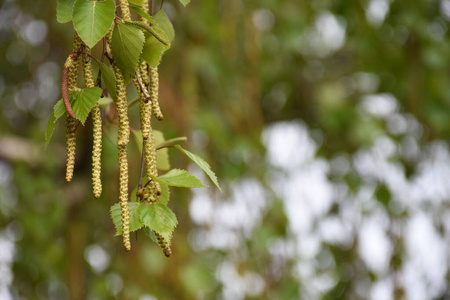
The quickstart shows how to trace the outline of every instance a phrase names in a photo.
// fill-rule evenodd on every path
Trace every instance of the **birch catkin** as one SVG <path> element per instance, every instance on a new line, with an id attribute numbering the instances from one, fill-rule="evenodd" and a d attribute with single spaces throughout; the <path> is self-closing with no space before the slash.
<path id="1" fill-rule="evenodd" d="M 75 129 L 76 129 L 75 119 L 69 116 L 67 116 L 66 121 L 66 151 L 67 155 L 66 162 L 66 173 L 65 178 L 66 182 L 70 182 L 72 180 L 75 162 L 76 139 L 75 133 L 76 133 Z"/>
<path id="2" fill-rule="evenodd" d="M 119 121 L 118 138 L 118 145 L 124 146 L 128 144 L 130 131 L 129 129 L 128 110 L 128 106 L 127 99 L 125 82 L 123 74 L 121 70 L 116 66 L 114 66 L 114 70 L 116 78 L 116 86 L 117 100 L 116 104 Z"/>
<path id="3" fill-rule="evenodd" d="M 131 247 L 130 238 L 129 215 L 128 196 L 128 170 L 127 153 L 126 146 L 118 146 L 119 158 L 119 167 L 120 177 L 119 181 L 120 187 L 120 192 L 119 199 L 121 208 L 122 222 L 122 226 L 123 243 L 126 250 L 130 251 Z"/>
<path id="4" fill-rule="evenodd" d="M 93 139 L 92 162 L 92 174 L 93 194 L 95 198 L 99 198 L 102 192 L 101 175 L 101 164 L 102 142 L 102 126 L 101 111 L 98 102 L 91 111 L 91 115 L 93 122 Z M 91 63 L 89 59 L 88 63 L 84 62 L 83 68 L 84 74 L 85 83 L 87 88 L 91 88 L 95 86 L 94 78 Z M 87 49 L 87 52 L 90 53 L 90 49 Z"/>
<path id="5" fill-rule="evenodd" d="M 163 115 L 160 109 L 159 102 L 158 94 L 159 84 L 158 68 L 156 67 L 150 67 L 150 93 L 152 104 L 152 109 L 153 113 L 158 120 L 163 120 Z"/>
<path id="6" fill-rule="evenodd" d="M 73 111 L 72 112 L 73 116 L 67 116 L 66 123 L 66 173 L 65 178 L 66 182 L 72 181 L 75 162 L 76 140 L 76 122 Z M 65 96 L 65 101 L 69 102 L 69 93 L 77 88 L 77 80 L 79 57 L 70 55 L 65 65 L 63 70 L 62 89 L 63 99 Z M 77 34 L 76 34 L 74 38 L 73 47 L 73 52 L 78 51 L 81 46 L 81 40 Z M 65 103 L 66 107 L 70 107 L 70 103 Z"/>
<path id="7" fill-rule="evenodd" d="M 169 243 L 165 240 L 163 236 L 156 232 L 155 231 L 156 238 L 157 236 L 159 246 L 162 248 L 163 252 L 166 257 L 170 257 L 170 256 L 172 253 Z"/>

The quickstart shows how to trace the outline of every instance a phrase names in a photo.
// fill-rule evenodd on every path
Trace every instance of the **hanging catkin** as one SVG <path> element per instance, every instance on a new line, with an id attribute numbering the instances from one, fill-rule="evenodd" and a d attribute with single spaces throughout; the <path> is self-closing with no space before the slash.
<path id="1" fill-rule="evenodd" d="M 150 67 L 150 95 L 152 102 L 152 109 L 153 113 L 158 120 L 163 120 L 163 115 L 160 109 L 159 102 L 158 93 L 159 85 L 159 81 L 158 68 L 156 67 Z"/>
<path id="2" fill-rule="evenodd" d="M 66 123 L 66 156 L 67 154 L 66 163 L 66 174 L 65 178 L 66 182 L 72 181 L 75 162 L 76 140 L 76 121 L 72 116 L 67 116 Z M 79 58 L 77 58 L 69 63 L 68 69 L 64 68 L 64 70 L 69 70 L 68 71 L 67 80 L 66 85 L 67 91 L 62 91 L 63 93 L 67 92 L 67 94 L 72 91 L 76 89 L 77 85 L 77 81 L 78 67 Z M 77 34 L 75 34 L 73 45 L 73 52 L 78 51 L 81 46 L 81 40 Z M 65 80 L 64 77 L 64 71 L 63 72 L 63 80 Z"/>
<path id="3" fill-rule="evenodd" d="M 129 4 L 127 0 L 120 0 L 120 7 L 122 15 L 122 19 L 126 21 L 131 21 L 131 16 L 129 8 Z"/>
<path id="4" fill-rule="evenodd" d="M 130 132 L 129 128 L 128 111 L 128 105 L 125 82 L 123 72 L 118 66 L 114 65 L 114 72 L 116 79 L 116 90 L 117 98 L 116 105 L 119 122 L 118 135 L 119 172 L 119 178 L 120 192 L 119 199 L 121 208 L 122 224 L 122 233 L 124 246 L 127 251 L 131 250 L 130 236 L 129 217 L 128 192 L 128 172 L 127 149 L 127 145 L 129 141 L 129 136 Z M 122 14 L 122 18 L 126 21 L 131 19 L 127 0 L 120 0 L 120 6 Z M 111 40 L 107 37 L 108 42 Z"/>
<path id="5" fill-rule="evenodd" d="M 101 194 L 102 190 L 101 177 L 101 164 L 102 142 L 102 123 L 100 107 L 97 102 L 91 111 L 91 115 L 93 122 L 93 139 L 92 162 L 92 176 L 93 194 L 95 198 L 99 198 Z M 91 62 L 90 59 L 87 63 L 84 61 L 83 67 L 85 83 L 87 88 L 91 88 L 95 86 L 94 78 L 92 70 Z M 90 49 L 86 48 L 87 53 L 90 53 Z"/>
<path id="6" fill-rule="evenodd" d="M 127 151 L 126 146 L 120 146 L 119 144 L 118 149 L 119 155 L 120 189 L 119 194 L 120 192 L 119 199 L 121 208 L 122 222 L 122 226 L 123 243 L 126 250 L 129 251 L 131 248 L 130 238 L 129 217 L 128 194 L 128 172 Z"/>
<path id="7" fill-rule="evenodd" d="M 118 145 L 124 146 L 128 144 L 130 131 L 129 128 L 128 111 L 128 107 L 125 82 L 122 70 L 115 65 L 114 67 L 114 71 L 116 79 L 116 88 L 117 100 L 116 104 L 117 112 L 119 120 L 118 139 Z"/>
<path id="8" fill-rule="evenodd" d="M 158 175 L 156 155 L 155 143 L 153 134 L 150 121 L 149 124 L 149 136 L 147 140 L 144 141 L 145 161 L 147 176 L 148 180 L 150 180 L 149 186 L 150 196 L 150 202 L 156 202 L 156 196 L 161 194 L 161 189 L 159 183 L 150 179 L 152 175 L 157 177 Z"/>
<path id="9" fill-rule="evenodd" d="M 166 257 L 170 257 L 170 256 L 172 253 L 169 243 L 165 240 L 163 236 L 156 232 L 155 231 L 156 238 L 157 236 L 159 246 L 162 248 L 163 252 Z"/>
<path id="10" fill-rule="evenodd" d="M 151 105 L 150 96 L 145 85 L 141 88 L 138 81 L 137 76 L 134 80 L 135 85 L 138 92 L 139 98 L 140 121 L 141 127 L 141 132 L 144 140 L 147 140 L 149 135 L 150 127 L 150 123 L 149 125 L 151 114 Z"/>

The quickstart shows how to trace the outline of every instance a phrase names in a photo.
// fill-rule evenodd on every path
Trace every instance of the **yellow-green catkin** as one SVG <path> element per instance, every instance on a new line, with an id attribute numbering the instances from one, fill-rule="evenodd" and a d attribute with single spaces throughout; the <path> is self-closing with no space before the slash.
<path id="1" fill-rule="evenodd" d="M 114 71 L 116 79 L 116 88 L 117 100 L 116 104 L 119 121 L 118 138 L 118 142 L 120 182 L 120 202 L 122 218 L 123 240 L 124 247 L 128 252 L 131 248 L 130 237 L 129 218 L 128 195 L 128 173 L 127 150 L 127 145 L 129 141 L 129 136 L 130 132 L 129 128 L 128 111 L 128 105 L 125 82 L 122 70 L 115 65 L 114 67 Z M 122 18 L 126 21 L 130 21 L 131 17 L 128 5 L 129 5 L 128 0 L 120 0 L 120 6 L 122 14 Z"/>
<path id="2" fill-rule="evenodd" d="M 150 93 L 153 113 L 158 120 L 163 120 L 163 115 L 160 109 L 159 102 L 158 93 L 159 87 L 159 83 L 158 68 L 156 67 L 150 67 Z"/>
<path id="3" fill-rule="evenodd" d="M 129 4 L 127 0 L 120 0 L 120 7 L 122 15 L 122 19 L 126 21 L 131 21 L 131 16 L 129 6 Z"/>
<path id="4" fill-rule="evenodd" d="M 101 164 L 102 142 L 102 124 L 101 111 L 98 102 L 91 111 L 91 115 L 93 122 L 93 139 L 92 162 L 92 176 L 93 194 L 95 198 L 99 198 L 102 192 L 101 173 Z M 85 83 L 87 88 L 91 88 L 95 86 L 94 78 L 91 63 L 89 59 L 88 63 L 84 62 L 83 68 L 84 74 Z M 87 52 L 90 53 L 90 49 L 87 49 Z"/>
<path id="5" fill-rule="evenodd" d="M 135 78 L 134 81 L 137 90 L 139 95 L 139 104 L 140 116 L 141 132 L 144 140 L 147 140 L 149 135 L 150 128 L 150 124 L 149 124 L 151 116 L 151 103 L 149 94 L 147 90 L 146 91 L 146 86 L 143 86 L 143 91 L 142 91 L 137 78 Z"/>
<path id="6" fill-rule="evenodd" d="M 66 182 L 70 182 L 72 180 L 75 162 L 76 137 L 75 135 L 76 131 L 75 130 L 76 128 L 75 119 L 69 116 L 67 116 L 66 121 L 66 151 L 67 155 L 66 164 L 66 174 L 65 178 Z"/>
<path id="7" fill-rule="evenodd" d="M 122 70 L 116 66 L 114 66 L 114 70 L 116 79 L 116 88 L 117 100 L 116 105 L 119 122 L 118 137 L 118 145 L 123 146 L 127 145 L 129 141 L 130 129 L 129 131 L 128 109 L 127 96 L 126 91 L 126 87 L 124 78 Z"/>
<path id="8" fill-rule="evenodd" d="M 152 131 L 150 121 L 149 123 L 150 128 L 149 133 L 149 138 L 144 141 L 145 161 L 147 176 L 148 180 L 150 180 L 152 175 L 157 177 L 158 175 L 155 144 L 154 137 Z M 156 197 L 161 194 L 161 188 L 158 182 L 152 180 L 149 184 L 149 189 L 150 193 L 149 202 L 154 202 L 158 199 Z"/>
<path id="9" fill-rule="evenodd" d="M 131 250 L 130 236 L 129 217 L 128 194 L 128 171 L 127 152 L 126 145 L 122 146 L 118 146 L 119 158 L 119 164 L 120 180 L 119 178 L 120 186 L 119 198 L 121 209 L 122 222 L 122 226 L 123 243 L 126 250 L 129 251 Z"/>
<path id="10" fill-rule="evenodd" d="M 162 248 L 163 252 L 166 257 L 170 257 L 170 256 L 172 253 L 169 243 L 164 239 L 164 237 L 156 232 L 155 231 L 156 238 L 157 236 L 159 246 Z"/>
<path id="11" fill-rule="evenodd" d="M 142 81 L 144 85 L 148 86 L 150 85 L 150 81 L 148 73 L 148 66 L 146 62 L 144 61 L 142 61 L 140 65 L 140 74 Z M 148 0 L 144 0 L 142 3 L 142 8 L 144 11 L 148 13 L 149 11 L 149 2 Z M 149 22 L 146 18 L 142 17 L 141 16 L 141 21 L 145 23 L 145 24 L 149 24 Z"/>
<path id="12" fill-rule="evenodd" d="M 73 177 L 73 173 L 75 162 L 76 140 L 76 120 L 69 116 L 67 116 L 66 123 L 66 174 L 65 178 L 66 182 L 70 182 Z M 69 93 L 77 88 L 77 79 L 79 58 L 73 62 L 69 70 L 68 81 L 68 87 Z M 79 36 L 75 34 L 73 45 L 73 51 L 77 51 L 80 47 L 82 42 Z"/>
<path id="13" fill-rule="evenodd" d="M 114 68 L 116 79 L 116 86 L 117 100 L 116 104 L 119 121 L 118 136 L 119 167 L 120 196 L 119 198 L 121 209 L 123 232 L 123 245 L 128 252 L 131 248 L 130 240 L 129 223 L 128 193 L 128 173 L 127 150 L 127 145 L 129 141 L 129 130 L 128 111 L 128 107 L 125 82 L 122 71 L 115 65 Z"/>

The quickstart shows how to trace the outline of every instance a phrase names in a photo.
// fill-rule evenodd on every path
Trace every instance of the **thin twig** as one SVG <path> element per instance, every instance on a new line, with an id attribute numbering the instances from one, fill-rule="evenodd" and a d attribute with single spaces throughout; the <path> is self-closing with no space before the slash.
<path id="1" fill-rule="evenodd" d="M 139 102 L 140 101 L 140 97 L 137 98 L 129 102 L 128 107 L 130 107 Z"/>
<path id="2" fill-rule="evenodd" d="M 80 52 L 72 52 L 69 56 L 69 57 L 64 66 L 62 74 L 61 89 L 62 96 L 65 107 L 68 113 L 72 118 L 76 119 L 76 116 L 71 106 L 69 97 L 69 93 L 68 80 L 70 68 L 71 66 L 73 69 L 72 63 L 70 63 L 70 59 L 73 62 L 77 60 L 79 55 L 80 55 Z"/>
<path id="3" fill-rule="evenodd" d="M 139 191 L 142 187 L 143 178 L 144 174 L 145 160 L 145 140 L 143 140 L 142 152 L 141 157 L 140 178 L 139 176 L 139 180 L 138 189 Z"/>
<path id="4" fill-rule="evenodd" d="M 136 71 L 135 73 L 138 84 L 141 91 L 145 98 L 145 103 L 149 103 L 147 102 L 151 101 L 151 98 L 147 90 L 144 86 L 142 82 L 138 72 Z"/>

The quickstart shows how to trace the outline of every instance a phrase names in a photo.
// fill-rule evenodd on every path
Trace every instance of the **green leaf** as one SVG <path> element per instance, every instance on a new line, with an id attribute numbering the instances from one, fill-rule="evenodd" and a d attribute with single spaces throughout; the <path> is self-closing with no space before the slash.
<path id="1" fill-rule="evenodd" d="M 178 0 L 185 6 L 190 3 L 190 0 Z"/>
<path id="2" fill-rule="evenodd" d="M 148 229 L 150 228 L 144 227 L 143 229 L 146 234 L 150 237 L 152 241 L 159 245 L 159 242 L 157 237 L 155 233 L 155 231 Z M 172 232 L 169 232 L 165 233 L 159 233 L 169 245 L 170 245 L 172 237 Z"/>
<path id="3" fill-rule="evenodd" d="M 48 122 L 45 135 L 45 149 L 47 149 L 49 143 L 54 131 L 56 120 L 54 114 L 52 113 L 48 121 Z"/>
<path id="4" fill-rule="evenodd" d="M 87 88 L 80 91 L 74 91 L 69 95 L 70 97 L 72 108 L 78 120 L 84 125 L 85 122 L 90 112 L 94 106 L 100 98 L 102 91 L 99 87 L 93 87 L 91 88 Z"/>
<path id="5" fill-rule="evenodd" d="M 217 187 L 222 193 L 222 190 L 218 182 L 217 178 L 215 174 L 211 169 L 211 168 L 207 162 L 200 157 L 194 154 L 189 151 L 184 149 L 181 146 L 177 145 L 175 147 L 186 155 L 204 171 Z"/>
<path id="6" fill-rule="evenodd" d="M 177 225 L 178 223 L 177 219 L 174 213 L 165 205 L 161 203 L 153 203 L 142 209 L 140 213 L 140 218 L 144 225 L 150 229 L 155 231 L 160 234 L 171 233 Z"/>
<path id="7" fill-rule="evenodd" d="M 114 102 L 112 98 L 108 97 L 103 97 L 98 100 L 98 103 L 101 107 L 106 108 L 109 104 Z"/>
<path id="8" fill-rule="evenodd" d="M 161 195 L 158 196 L 158 203 L 164 204 L 165 206 L 169 202 L 170 194 L 169 188 L 168 185 L 162 184 L 160 184 L 161 190 Z"/>
<path id="9" fill-rule="evenodd" d="M 131 8 L 138 13 L 141 17 L 146 19 L 149 23 L 153 25 L 157 25 L 155 21 L 149 14 L 142 9 L 138 7 L 134 6 L 130 6 L 130 8 Z"/>
<path id="10" fill-rule="evenodd" d="M 179 142 L 186 141 L 187 139 L 187 137 L 175 137 L 177 138 L 173 138 L 158 144 L 159 143 L 155 143 L 157 149 L 158 148 L 166 146 L 172 145 Z"/>
<path id="11" fill-rule="evenodd" d="M 142 6 L 143 2 L 143 0 L 128 0 L 129 3 L 139 6 Z"/>
<path id="12" fill-rule="evenodd" d="M 130 233 L 139 229 L 144 225 L 140 217 L 141 212 L 145 207 L 145 205 L 139 202 L 129 202 L 130 222 Z M 122 220 L 120 203 L 117 203 L 111 207 L 110 212 L 116 231 L 116 236 L 122 235 Z"/>
<path id="13" fill-rule="evenodd" d="M 142 155 L 143 143 L 143 138 L 141 130 L 132 130 L 133 134 L 135 138 L 136 143 L 140 154 Z"/>
<path id="14" fill-rule="evenodd" d="M 97 1 L 83 0 L 76 0 L 73 10 L 73 23 L 75 29 L 83 41 L 91 48 L 107 33 L 110 28 L 115 16 L 115 5 L 114 0 Z"/>
<path id="15" fill-rule="evenodd" d="M 49 143 L 52 137 L 55 128 L 56 122 L 66 111 L 62 98 L 54 105 L 54 110 L 49 119 L 46 130 L 45 137 L 45 149 L 47 149 Z"/>
<path id="16" fill-rule="evenodd" d="M 113 32 L 112 41 L 112 49 L 113 55 L 115 59 L 115 63 L 122 69 L 125 75 L 130 75 L 134 78 L 134 73 L 140 57 L 143 48 L 144 42 L 144 35 L 142 31 L 138 28 L 120 22 L 116 24 Z"/>
<path id="17" fill-rule="evenodd" d="M 163 148 L 156 151 L 156 154 L 157 168 L 161 170 L 169 170 L 170 168 L 170 163 L 169 159 L 168 150 L 167 148 Z M 156 145 L 160 144 L 164 142 L 164 136 L 162 132 L 157 130 L 153 130 L 152 132 L 154 137 L 155 145 Z"/>
<path id="18" fill-rule="evenodd" d="M 162 9 L 155 14 L 154 19 L 159 27 L 165 32 L 169 41 L 171 42 L 174 40 L 175 34 L 174 28 L 170 20 L 166 14 Z"/>
<path id="19" fill-rule="evenodd" d="M 146 38 L 141 57 L 144 60 L 152 67 L 157 67 L 160 63 L 163 55 L 165 51 L 166 51 L 170 48 L 159 41 L 152 35 L 148 33 L 145 34 Z"/>
<path id="20" fill-rule="evenodd" d="M 54 108 L 54 112 L 53 113 L 56 120 L 55 121 L 58 119 L 66 113 L 66 109 L 64 105 L 64 103 L 62 99 L 61 99 L 55 104 Z"/>
<path id="21" fill-rule="evenodd" d="M 169 159 L 168 150 L 169 149 L 165 148 L 157 151 L 157 168 L 161 170 L 169 170 L 170 168 L 170 164 Z M 143 139 L 141 130 L 132 130 L 140 155 L 141 153 L 142 155 Z M 162 132 L 157 130 L 153 130 L 152 132 L 154 136 L 155 142 L 155 144 L 163 143 L 164 141 L 164 137 Z"/>
<path id="22" fill-rule="evenodd" d="M 73 8 L 75 0 L 57 0 L 56 16 L 59 23 L 64 23 L 68 22 L 72 20 L 72 16 Z"/>
<path id="23" fill-rule="evenodd" d="M 206 187 L 198 178 L 184 170 L 177 169 L 173 169 L 165 174 L 158 177 L 154 176 L 150 177 L 157 182 L 171 186 L 184 187 L 191 188 L 202 187 Z"/>
<path id="24" fill-rule="evenodd" d="M 115 76 L 113 70 L 106 64 L 100 61 L 96 61 L 98 65 L 101 72 L 102 78 L 102 82 L 106 87 L 106 88 L 113 99 L 115 100 L 117 99 L 116 90 Z"/>

